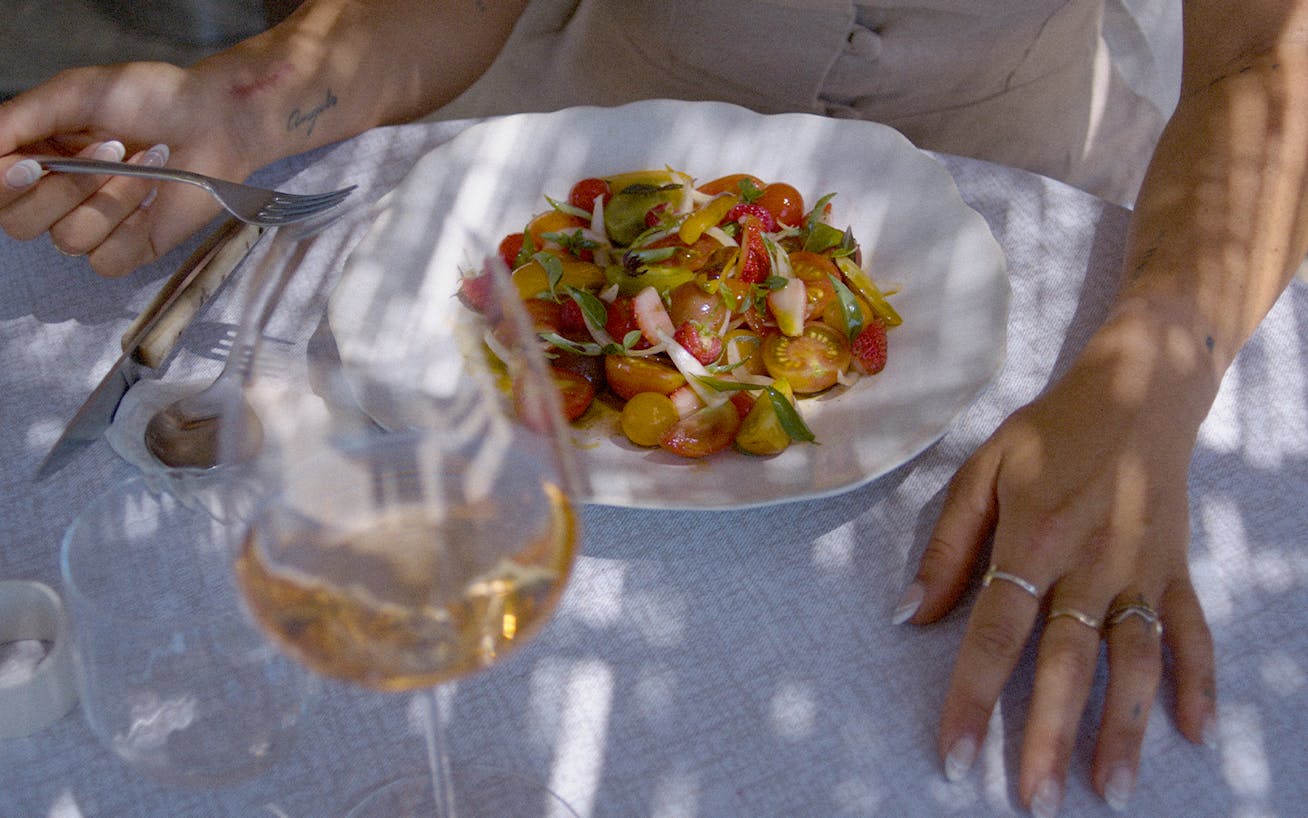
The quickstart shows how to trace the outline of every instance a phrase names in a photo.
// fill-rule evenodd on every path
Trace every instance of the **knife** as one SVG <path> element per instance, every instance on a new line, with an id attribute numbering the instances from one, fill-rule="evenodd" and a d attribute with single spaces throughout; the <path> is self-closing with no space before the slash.
<path id="1" fill-rule="evenodd" d="M 158 369 L 167 357 L 181 333 L 195 316 L 205 301 L 244 260 L 267 229 L 229 219 L 201 243 L 169 279 L 123 334 L 121 355 L 77 411 L 36 472 L 35 480 L 42 480 L 65 466 L 88 444 L 97 440 L 110 424 L 125 393 L 141 376 L 142 368 Z"/>

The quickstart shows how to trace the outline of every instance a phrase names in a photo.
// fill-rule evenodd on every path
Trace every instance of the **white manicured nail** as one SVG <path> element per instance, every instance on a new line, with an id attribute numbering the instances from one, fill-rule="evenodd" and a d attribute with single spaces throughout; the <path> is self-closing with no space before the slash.
<path id="1" fill-rule="evenodd" d="M 98 145 L 93 154 L 94 159 L 117 162 L 122 160 L 126 154 L 125 146 L 120 142 L 116 140 L 111 140 Z"/>
<path id="2" fill-rule="evenodd" d="M 142 157 L 140 161 L 141 165 L 152 167 L 161 167 L 166 164 L 170 156 L 170 151 L 167 145 L 163 144 L 157 144 L 148 149 Z"/>
<path id="3" fill-rule="evenodd" d="M 912 618 L 922 604 L 924 596 L 924 588 L 919 582 L 913 582 L 905 590 L 898 603 L 892 615 L 892 624 L 900 625 Z"/>
<path id="4" fill-rule="evenodd" d="M 1113 769 L 1108 778 L 1105 787 L 1105 799 L 1110 808 L 1116 812 L 1121 813 L 1125 811 L 1135 785 L 1135 776 L 1133 770 L 1127 765 L 1119 765 Z"/>
<path id="5" fill-rule="evenodd" d="M 971 769 L 977 756 L 978 748 L 976 740 L 969 736 L 965 736 L 956 740 L 947 753 L 944 764 L 944 768 L 946 779 L 952 782 L 961 780 Z"/>
<path id="6" fill-rule="evenodd" d="M 141 209 L 148 209 L 154 202 L 158 193 L 158 188 L 156 187 L 150 190 L 138 206 Z"/>
<path id="7" fill-rule="evenodd" d="M 1058 782 L 1051 778 L 1047 778 L 1038 785 L 1033 796 L 1031 804 L 1031 811 L 1035 818 L 1053 818 L 1057 813 L 1061 799 L 1061 788 Z"/>
<path id="8" fill-rule="evenodd" d="M 42 169 L 39 163 L 31 159 L 22 159 L 14 164 L 6 171 L 4 179 L 7 186 L 12 189 L 21 189 L 33 185 L 42 175 Z"/>

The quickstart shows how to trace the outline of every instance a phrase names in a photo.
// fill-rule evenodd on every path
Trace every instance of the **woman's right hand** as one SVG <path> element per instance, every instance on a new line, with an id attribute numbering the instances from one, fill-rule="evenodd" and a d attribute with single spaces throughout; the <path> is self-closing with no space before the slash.
<path id="1" fill-rule="evenodd" d="M 56 248 L 70 255 L 86 255 L 94 271 L 106 276 L 121 276 L 158 258 L 212 219 L 220 209 L 207 192 L 195 187 L 127 177 L 108 177 L 54 173 L 42 175 L 39 167 L 24 155 L 46 154 L 75 155 L 143 163 L 168 164 L 227 178 L 242 179 L 264 162 L 248 144 L 222 97 L 220 72 L 183 68 L 161 63 L 132 63 L 110 66 L 66 70 L 45 83 L 0 105 L 0 228 L 16 239 L 29 240 L 48 231 Z"/>

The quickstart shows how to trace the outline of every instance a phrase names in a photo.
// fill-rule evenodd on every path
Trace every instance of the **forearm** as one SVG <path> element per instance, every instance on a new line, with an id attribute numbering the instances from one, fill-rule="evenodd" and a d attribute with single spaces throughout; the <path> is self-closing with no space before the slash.
<path id="1" fill-rule="evenodd" d="M 280 25 L 196 65 L 196 73 L 241 130 L 258 164 L 346 138 L 378 125 L 399 123 L 420 116 L 457 96 L 491 64 L 506 39 L 526 0 L 309 0 Z"/>
<path id="2" fill-rule="evenodd" d="M 1209 3 L 1187 4 L 1187 49 L 1185 77 L 1179 105 L 1160 141 L 1134 211 L 1123 271 L 1123 284 L 1115 316 L 1148 316 L 1159 339 L 1169 339 L 1172 354 L 1192 364 L 1206 391 L 1214 392 L 1223 372 L 1275 301 L 1308 250 L 1308 61 L 1308 45 L 1294 26 L 1305 19 L 1302 3 L 1254 3 L 1255 11 L 1274 18 L 1257 27 L 1240 43 L 1216 38 L 1223 26 L 1233 25 L 1228 12 L 1213 14 Z"/>

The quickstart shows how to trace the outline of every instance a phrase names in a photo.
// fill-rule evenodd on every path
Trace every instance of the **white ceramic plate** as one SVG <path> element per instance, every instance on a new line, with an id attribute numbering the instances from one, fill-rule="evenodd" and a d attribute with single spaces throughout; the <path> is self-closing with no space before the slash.
<path id="1" fill-rule="evenodd" d="M 380 315 L 368 313 L 378 287 L 403 287 L 431 315 L 446 314 L 461 266 L 477 268 L 505 234 L 517 230 L 547 206 L 544 195 L 563 200 L 576 179 L 668 165 L 704 181 L 736 171 L 795 185 L 809 202 L 834 191 L 832 224 L 851 226 L 863 249 L 865 266 L 879 283 L 899 288 L 891 300 L 905 321 L 889 335 L 889 363 L 881 374 L 801 403 L 801 410 L 819 442 L 793 445 L 775 458 L 757 458 L 730 451 L 697 461 L 632 446 L 607 423 L 573 430 L 580 466 L 589 484 L 589 502 L 616 506 L 689 509 L 739 508 L 834 494 L 865 483 L 906 462 L 937 440 L 994 376 L 1003 361 L 1009 293 L 1003 253 L 980 216 L 964 204 L 948 172 L 890 127 L 800 114 L 763 116 L 733 105 L 660 100 L 612 108 L 575 108 L 553 113 L 509 116 L 476 125 L 425 156 L 392 194 L 383 213 L 348 263 L 328 311 L 345 366 L 376 366 Z"/>

